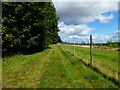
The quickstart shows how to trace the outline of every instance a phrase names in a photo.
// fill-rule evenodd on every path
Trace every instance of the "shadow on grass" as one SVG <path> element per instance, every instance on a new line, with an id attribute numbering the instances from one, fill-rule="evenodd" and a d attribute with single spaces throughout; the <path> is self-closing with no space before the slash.
<path id="1" fill-rule="evenodd" d="M 23 49 L 25 50 L 21 49 L 20 48 L 19 52 L 14 51 L 16 50 L 12 50 L 3 54 L 2 57 L 3 58 L 8 57 L 12 57 L 16 55 L 29 55 L 37 53 L 42 52 L 47 49 L 53 49 L 50 47 L 45 47 L 45 49 L 42 49 L 32 48 L 28 50 Z"/>
<path id="2" fill-rule="evenodd" d="M 33 49 L 27 50 L 21 53 L 21 54 L 26 55 L 34 54 L 35 53 L 42 52 L 46 49 L 53 49 L 50 47 L 45 47 L 45 49 Z"/>

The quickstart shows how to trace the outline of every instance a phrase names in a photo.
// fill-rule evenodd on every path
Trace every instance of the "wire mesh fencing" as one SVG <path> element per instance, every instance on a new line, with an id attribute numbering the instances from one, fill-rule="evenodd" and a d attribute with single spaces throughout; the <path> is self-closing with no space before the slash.
<path id="1" fill-rule="evenodd" d="M 70 40 L 61 44 L 61 47 L 75 57 L 79 58 L 77 59 L 82 59 L 82 61 L 88 65 L 92 65 L 91 66 L 96 68 L 100 70 L 100 72 L 101 72 L 110 77 L 113 77 L 115 80 L 116 82 L 118 79 L 118 51 L 120 50 L 119 47 L 120 42 L 119 41 L 118 35 L 115 33 L 111 33 L 107 34 L 99 34 L 99 35 L 97 34 L 91 35 L 91 43 L 90 40 L 90 35 L 81 36 L 77 38 L 74 37 L 69 39 Z"/>

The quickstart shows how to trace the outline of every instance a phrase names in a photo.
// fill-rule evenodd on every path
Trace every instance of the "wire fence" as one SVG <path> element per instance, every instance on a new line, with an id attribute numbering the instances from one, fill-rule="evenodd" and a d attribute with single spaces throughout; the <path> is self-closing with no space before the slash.
<path id="1" fill-rule="evenodd" d="M 76 37 L 75 36 L 71 38 L 66 42 L 64 42 L 61 46 L 64 50 L 68 52 L 75 57 L 80 58 L 78 59 L 82 59 L 82 60 L 85 64 L 89 65 L 93 68 L 97 69 L 98 71 L 99 72 L 111 78 L 111 80 L 114 80 L 115 82 L 116 83 L 118 79 L 118 56 L 117 51 L 119 51 L 120 50 L 119 47 L 120 43 L 119 41 L 118 34 L 114 33 L 110 33 L 108 34 L 99 34 L 99 35 L 97 34 L 91 35 L 91 38 L 90 37 L 90 35 L 87 35 Z M 111 66 L 112 63 L 112 68 Z"/>
<path id="2" fill-rule="evenodd" d="M 75 48 L 76 46 L 87 47 L 91 49 L 92 48 L 106 49 L 115 50 L 119 51 L 120 50 L 119 45 L 120 47 L 120 42 L 118 41 L 120 41 L 118 37 L 118 32 L 114 33 L 102 34 L 86 35 L 76 36 L 74 34 L 71 38 L 67 39 L 69 40 L 65 42 L 62 44 L 67 44 L 69 48 L 69 46 L 74 46 L 73 48 L 73 52 L 75 56 L 75 54 L 76 49 Z M 89 53 L 92 53 L 92 49 L 91 52 Z M 90 38 L 91 35 L 91 40 Z"/>
<path id="3" fill-rule="evenodd" d="M 97 47 L 98 45 L 98 48 L 109 49 L 113 49 L 114 47 L 115 50 L 119 50 L 120 42 L 118 34 L 119 31 L 115 33 L 101 34 L 93 34 L 92 37 L 92 47 L 93 45 L 96 49 Z M 90 45 L 90 35 L 83 35 L 79 36 L 75 35 L 73 35 L 65 42 L 64 43 L 64 44 L 77 45 L 89 45 L 84 47 L 89 47 Z"/>

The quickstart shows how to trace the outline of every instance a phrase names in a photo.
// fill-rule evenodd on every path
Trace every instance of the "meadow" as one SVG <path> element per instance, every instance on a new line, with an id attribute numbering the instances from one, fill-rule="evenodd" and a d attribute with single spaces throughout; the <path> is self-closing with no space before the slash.
<path id="1" fill-rule="evenodd" d="M 119 51 L 108 50 L 102 49 L 92 48 L 92 58 L 93 56 L 92 62 L 92 66 L 96 68 L 106 75 L 110 77 L 116 79 L 114 80 L 118 81 L 118 73 L 120 73 L 118 70 L 118 55 Z M 69 52 L 69 53 L 74 54 L 74 56 L 78 58 L 82 58 L 85 63 L 88 64 L 90 63 L 90 48 L 83 47 L 77 46 L 73 47 L 75 46 L 64 45 L 61 45 L 62 48 L 65 48 L 63 49 Z"/>
<path id="2" fill-rule="evenodd" d="M 82 59 L 78 59 L 73 56 L 69 53 L 70 51 L 72 54 L 73 50 L 73 46 L 57 45 L 51 45 L 50 48 L 46 49 L 43 51 L 38 53 L 27 55 L 17 55 L 6 58 L 3 58 L 2 63 L 2 76 L 3 82 L 2 80 L 3 88 L 117 88 L 118 86 L 114 84 L 116 83 L 111 82 L 107 79 L 103 77 L 103 76 L 92 69 L 86 66 L 82 63 Z M 111 73 L 110 75 L 116 78 L 117 68 L 117 52 L 104 51 L 100 51 L 96 49 L 95 50 L 96 53 L 101 55 L 98 56 L 95 53 L 94 58 L 93 65 L 98 65 L 100 69 L 104 72 L 105 72 L 104 69 L 109 70 L 105 73 L 109 75 L 109 73 L 112 71 L 112 75 Z M 75 56 L 76 54 L 76 56 L 84 58 L 86 61 L 86 63 L 89 62 L 89 52 L 88 48 L 78 47 L 77 48 Z M 68 53 L 66 50 L 70 50 L 69 51 Z M 104 53 L 105 53 L 105 55 L 101 54 Z M 113 71 L 114 69 L 114 73 L 113 75 Z M 112 66 L 109 65 L 111 64 Z M 112 57 L 111 55 L 112 53 Z"/>

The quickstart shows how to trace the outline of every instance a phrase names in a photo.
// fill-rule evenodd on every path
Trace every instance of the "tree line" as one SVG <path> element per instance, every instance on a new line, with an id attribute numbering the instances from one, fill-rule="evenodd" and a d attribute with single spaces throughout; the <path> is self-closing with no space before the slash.
<path id="1" fill-rule="evenodd" d="M 14 54 L 21 53 L 26 54 L 33 53 L 44 50 L 46 48 L 51 44 L 56 44 L 57 42 L 61 42 L 61 40 L 58 34 L 59 31 L 58 24 L 59 17 L 56 15 L 56 11 L 52 2 L 3 2 L 2 5 L 2 25 L 3 23 L 2 32 L 2 51 L 3 57 L 6 56 L 10 56 Z"/>
<path id="2" fill-rule="evenodd" d="M 119 48 L 120 46 L 120 42 L 116 42 L 108 41 L 105 43 L 96 43 L 92 42 L 92 45 L 95 46 L 102 46 L 100 47 L 105 46 L 110 47 Z M 87 42 L 77 43 L 73 43 L 67 42 L 63 42 L 61 43 L 66 44 L 75 45 L 73 44 L 78 45 L 90 45 L 90 43 L 89 42 L 85 43 Z"/>

